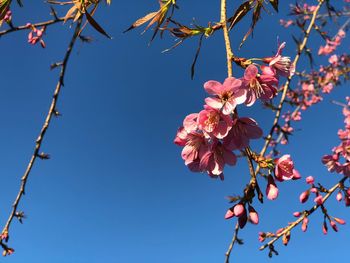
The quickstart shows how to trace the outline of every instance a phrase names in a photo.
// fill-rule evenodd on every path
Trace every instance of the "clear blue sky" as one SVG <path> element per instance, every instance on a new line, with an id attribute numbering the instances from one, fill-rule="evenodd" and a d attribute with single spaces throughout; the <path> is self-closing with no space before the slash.
<path id="1" fill-rule="evenodd" d="M 204 174 L 195 174 L 188 171 L 180 157 L 181 149 L 173 144 L 174 136 L 185 115 L 201 109 L 205 95 L 202 84 L 209 79 L 222 81 L 226 75 L 225 55 L 222 36 L 220 32 L 204 42 L 197 66 L 196 80 L 190 81 L 190 67 L 198 40 L 187 41 L 171 53 L 160 53 L 174 43 L 172 39 L 157 40 L 148 48 L 150 33 L 140 36 L 141 29 L 127 34 L 121 34 L 135 19 L 158 8 L 157 1 L 113 1 L 111 7 L 98 10 L 96 18 L 114 38 L 110 41 L 89 28 L 84 33 L 94 37 L 95 41 L 91 44 L 78 43 L 70 60 L 64 88 L 57 109 L 64 115 L 53 122 L 42 149 L 53 156 L 51 160 L 37 162 L 30 176 L 26 194 L 20 207 L 28 216 L 23 226 L 15 222 L 11 230 L 10 244 L 16 251 L 14 255 L 0 262 L 66 263 L 95 262 L 140 263 L 186 263 L 199 262 L 204 263 L 223 262 L 224 254 L 231 239 L 234 222 L 222 219 L 228 206 L 225 196 L 240 193 L 249 178 L 246 162 L 241 159 L 236 167 L 226 169 L 226 181 L 213 180 Z M 35 140 L 46 114 L 57 79 L 58 71 L 49 72 L 49 64 L 62 60 L 71 31 L 68 24 L 49 27 L 45 38 L 47 49 L 27 45 L 27 32 L 18 32 L 1 38 L 1 81 L 0 112 L 1 130 L 0 175 L 1 179 L 0 222 L 5 222 L 12 202 L 18 190 L 20 180 L 33 149 Z M 240 236 L 246 241 L 244 246 L 234 248 L 231 262 L 308 262 L 312 259 L 316 262 L 338 261 L 342 259 L 349 243 L 349 226 L 340 227 L 340 233 L 323 236 L 321 229 L 322 218 L 320 214 L 312 217 L 308 232 L 304 234 L 298 229 L 294 230 L 287 250 L 279 241 L 277 248 L 281 255 L 270 260 L 267 256 L 267 251 L 259 252 L 258 231 L 274 231 L 293 219 L 292 212 L 310 207 L 298 204 L 298 196 L 306 187 L 304 179 L 296 182 L 287 182 L 281 185 L 279 198 L 275 202 L 266 201 L 263 207 L 257 205 L 261 221 L 258 226 L 248 225 Z M 319 159 L 338 143 L 336 132 L 343 126 L 341 108 L 330 103 L 331 99 L 341 100 L 349 93 L 347 85 L 337 89 L 320 104 L 304 114 L 302 123 L 295 126 L 300 129 L 291 139 L 291 145 L 282 148 L 283 152 L 291 154 L 303 178 L 311 174 L 328 186 L 336 182 L 338 177 L 326 171 Z M 288 6 L 281 3 L 281 13 L 270 16 L 264 13 L 254 35 L 239 52 L 241 56 L 256 57 L 274 54 L 278 36 L 287 42 L 286 54 L 294 56 L 295 48 L 289 31 L 284 31 L 276 22 L 288 12 Z M 180 1 L 179 20 L 189 24 L 194 16 L 199 24 L 206 25 L 208 21 L 219 21 L 219 1 L 194 1 Z M 24 1 L 25 8 L 14 10 L 14 23 L 36 22 L 49 18 L 49 8 L 41 1 Z M 272 116 L 257 103 L 253 108 L 239 110 L 243 115 L 255 118 L 267 133 Z M 238 30 L 233 31 L 233 44 L 235 51 L 249 24 L 249 20 L 243 20 Z M 331 200 L 330 214 L 349 220 L 348 210 Z M 317 51 L 320 40 L 316 36 L 309 46 Z M 342 47 L 348 53 L 349 41 L 345 40 Z M 234 73 L 241 77 L 241 70 L 234 68 Z M 260 149 L 261 141 L 253 145 L 254 149 Z"/>

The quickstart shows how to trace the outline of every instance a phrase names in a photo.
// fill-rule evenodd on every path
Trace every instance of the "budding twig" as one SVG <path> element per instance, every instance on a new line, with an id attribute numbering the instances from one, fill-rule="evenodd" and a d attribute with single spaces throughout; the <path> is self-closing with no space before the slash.
<path id="1" fill-rule="evenodd" d="M 313 207 L 308 210 L 304 211 L 303 215 L 299 217 L 296 221 L 292 222 L 288 227 L 284 228 L 284 230 L 279 233 L 271 240 L 270 241 L 259 248 L 260 250 L 264 250 L 266 248 L 271 246 L 272 245 L 284 235 L 288 232 L 290 231 L 302 222 L 303 222 L 304 218 L 308 217 L 309 216 L 317 210 L 318 208 L 324 206 L 322 205 L 315 204 Z M 329 197 L 340 187 L 344 184 L 345 180 L 349 177 L 346 176 L 345 177 L 341 179 L 338 183 L 328 190 L 328 193 L 324 196 L 322 200 L 322 204 L 324 204 Z"/>
<path id="2" fill-rule="evenodd" d="M 37 138 L 35 144 L 35 148 L 28 165 L 21 179 L 21 183 L 19 191 L 14 202 L 12 206 L 12 210 L 6 223 L 3 229 L 3 233 L 8 233 L 11 223 L 14 217 L 18 215 L 17 209 L 21 199 L 25 192 L 25 187 L 30 173 L 35 162 L 37 158 L 41 156 L 40 152 L 41 146 L 52 119 L 52 116 L 55 114 L 57 101 L 62 87 L 64 84 L 64 79 L 69 59 L 74 45 L 78 37 L 78 35 L 81 25 L 82 20 L 79 19 L 76 26 L 75 30 L 64 57 L 62 64 L 58 82 L 55 89 L 50 107 L 46 117 L 45 121 Z M 0 244 L 3 248 L 8 246 L 3 243 L 3 240 L 0 240 Z"/>

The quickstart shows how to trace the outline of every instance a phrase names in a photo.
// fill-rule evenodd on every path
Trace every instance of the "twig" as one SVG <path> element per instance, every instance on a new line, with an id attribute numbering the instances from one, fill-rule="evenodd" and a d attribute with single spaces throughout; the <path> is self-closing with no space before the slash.
<path id="1" fill-rule="evenodd" d="M 225 254 L 226 258 L 225 256 L 225 263 L 229 263 L 230 255 L 234 245 L 238 238 L 239 227 L 239 223 L 237 221 L 235 228 L 233 237 L 228 249 L 226 253 Z"/>
<path id="2" fill-rule="evenodd" d="M 81 25 L 82 20 L 79 19 L 76 26 L 73 36 L 69 44 L 62 63 L 58 82 L 55 89 L 50 107 L 44 123 L 38 136 L 35 143 L 35 147 L 27 168 L 22 176 L 21 181 L 20 189 L 14 202 L 12 206 L 13 207 L 9 217 L 3 229 L 3 233 L 8 233 L 11 223 L 14 217 L 16 217 L 17 208 L 19 204 L 21 199 L 25 192 L 25 188 L 29 175 L 36 160 L 40 156 L 39 152 L 45 135 L 48 129 L 52 119 L 52 116 L 56 114 L 56 106 L 57 102 L 62 86 L 64 86 L 64 79 L 67 66 L 73 47 L 78 37 L 78 35 Z M 1 239 L 0 244 L 4 244 Z"/>
<path id="3" fill-rule="evenodd" d="M 275 116 L 271 129 L 265 141 L 265 143 L 260 153 L 262 157 L 265 153 L 272 138 L 272 136 L 274 132 L 274 130 L 277 126 L 285 100 L 286 96 L 292 77 L 293 76 L 289 76 L 283 87 L 283 91 Z M 299 45 L 297 54 L 294 59 L 293 61 L 293 65 L 295 68 L 305 47 L 315 23 L 317 15 L 321 7 L 325 0 L 319 0 L 319 2 L 313 13 L 311 20 L 307 29 L 303 40 L 301 44 Z M 260 169 L 258 165 L 257 167 L 256 174 L 259 169 Z"/>
<path id="4" fill-rule="evenodd" d="M 226 51 L 227 61 L 227 65 L 228 77 L 232 77 L 232 61 L 233 53 L 231 47 L 229 35 L 227 25 L 227 17 L 226 0 L 221 0 L 221 17 L 220 22 L 222 26 L 224 36 Z"/>
<path id="5" fill-rule="evenodd" d="M 48 26 L 56 23 L 61 22 L 65 20 L 70 20 L 74 18 L 74 16 L 69 16 L 68 18 L 64 17 L 60 17 L 50 20 L 42 22 L 35 23 L 30 25 L 37 27 Z M 23 26 L 11 27 L 11 28 L 6 30 L 0 31 L 0 37 L 6 34 L 14 32 L 28 29 L 28 26 L 26 25 L 21 25 Z"/>
<path id="6" fill-rule="evenodd" d="M 322 205 L 314 205 L 313 207 L 308 210 L 305 211 L 302 216 L 300 216 L 297 220 L 292 223 L 281 232 L 278 234 L 271 240 L 270 241 L 259 248 L 260 250 L 264 250 L 266 248 L 271 246 L 272 245 L 285 234 L 290 231 L 302 222 L 305 217 L 307 217 L 313 213 L 320 207 L 322 207 Z M 343 178 L 335 185 L 330 189 L 329 189 L 327 194 L 323 197 L 323 199 L 322 203 L 323 203 L 342 185 L 348 177 L 344 176 L 346 177 Z"/>

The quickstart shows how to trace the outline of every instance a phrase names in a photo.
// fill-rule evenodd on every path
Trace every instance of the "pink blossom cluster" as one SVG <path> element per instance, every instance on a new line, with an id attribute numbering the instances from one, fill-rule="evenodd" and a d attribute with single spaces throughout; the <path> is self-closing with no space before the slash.
<path id="1" fill-rule="evenodd" d="M 332 54 L 341 43 L 342 39 L 344 38 L 346 34 L 344 30 L 342 29 L 340 29 L 337 34 L 333 39 L 327 39 L 326 41 L 326 45 L 319 48 L 318 55 L 327 55 Z"/>
<path id="2" fill-rule="evenodd" d="M 345 125 L 344 129 L 340 129 L 338 132 L 338 136 L 341 142 L 340 144 L 332 149 L 332 154 L 326 155 L 322 157 L 322 163 L 327 167 L 328 171 L 337 173 L 342 174 L 345 176 L 350 176 L 350 98 L 347 96 L 347 105 L 343 109 L 344 121 Z"/>
<path id="3" fill-rule="evenodd" d="M 32 44 L 33 45 L 37 44 L 39 42 L 43 49 L 44 48 L 47 46 L 42 38 L 46 28 L 45 26 L 40 29 L 38 29 L 34 26 L 29 23 L 26 26 L 31 30 L 28 35 L 28 43 Z"/>
<path id="4" fill-rule="evenodd" d="M 345 54 L 341 55 L 334 55 L 330 56 L 328 60 L 329 64 L 325 66 L 321 66 L 318 71 L 314 71 L 308 74 L 304 73 L 300 76 L 299 87 L 293 90 L 291 88 L 287 93 L 288 103 L 292 105 L 295 109 L 292 113 L 288 111 L 281 116 L 284 120 L 284 124 L 275 128 L 275 134 L 279 134 L 278 138 L 273 138 L 270 142 L 269 146 L 274 148 L 271 154 L 278 155 L 279 153 L 276 148 L 279 143 L 283 145 L 288 143 L 288 136 L 292 134 L 294 130 L 292 126 L 293 122 L 300 121 L 302 117 L 302 111 L 306 110 L 310 107 L 322 101 L 324 95 L 332 92 L 335 86 L 340 86 L 344 81 L 350 77 L 349 71 L 342 69 L 349 67 L 350 63 L 350 56 Z"/>
<path id="5" fill-rule="evenodd" d="M 249 65 L 245 70 L 244 76 L 240 78 L 230 77 L 224 80 L 224 84 L 213 80 L 207 81 L 204 85 L 204 89 L 210 96 L 205 99 L 205 104 L 202 111 L 188 115 L 183 122 L 183 126 L 179 128 L 174 142 L 178 145 L 184 147 L 182 151 L 182 157 L 189 169 L 195 172 L 207 172 L 210 177 L 223 179 L 223 171 L 226 164 L 231 165 L 235 165 L 237 159 L 234 150 L 241 150 L 248 147 L 251 139 L 259 139 L 262 135 L 262 131 L 254 119 L 247 117 L 239 117 L 236 111 L 236 107 L 241 104 L 248 106 L 252 105 L 259 99 L 266 101 L 272 99 L 277 95 L 277 91 L 279 76 L 288 77 L 294 73 L 294 68 L 289 57 L 282 56 L 282 51 L 286 43 L 281 43 L 275 56 L 264 58 L 263 62 L 269 65 L 261 65 L 260 69 L 254 64 Z"/>
<path id="6" fill-rule="evenodd" d="M 258 214 L 254 208 L 249 204 L 248 205 L 248 211 L 245 206 L 242 202 L 233 206 L 228 210 L 227 211 L 225 215 L 225 219 L 230 219 L 234 217 L 237 217 L 240 228 L 244 227 L 248 221 L 252 223 L 253 224 L 258 224 L 259 222 L 259 218 Z"/>

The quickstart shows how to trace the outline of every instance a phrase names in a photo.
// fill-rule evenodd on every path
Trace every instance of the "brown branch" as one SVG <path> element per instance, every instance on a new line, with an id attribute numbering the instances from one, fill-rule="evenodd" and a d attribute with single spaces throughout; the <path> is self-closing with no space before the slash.
<path id="1" fill-rule="evenodd" d="M 224 37 L 226 50 L 227 64 L 228 77 L 232 77 L 232 61 L 233 53 L 231 47 L 229 35 L 227 25 L 227 17 L 226 0 L 221 0 L 221 17 L 220 22 L 222 26 Z"/>
<path id="2" fill-rule="evenodd" d="M 309 216 L 313 213 L 320 207 L 322 207 L 322 205 L 314 205 L 313 207 L 308 210 L 304 211 L 303 215 L 298 218 L 297 220 L 292 223 L 281 232 L 278 234 L 271 240 L 270 241 L 259 248 L 260 250 L 264 250 L 266 248 L 271 246 L 285 234 L 290 231 L 302 222 L 304 218 Z M 344 184 L 345 180 L 349 177 L 344 176 L 346 177 L 343 178 L 336 184 L 333 187 L 329 189 L 327 194 L 323 197 L 323 202 L 321 203 L 325 203 L 328 198 L 340 187 Z"/>
<path id="3" fill-rule="evenodd" d="M 27 168 L 22 176 L 21 181 L 20 189 L 14 202 L 12 206 L 13 207 L 8 219 L 3 229 L 3 233 L 8 233 L 11 223 L 14 217 L 16 217 L 17 209 L 21 199 L 25 192 L 25 187 L 30 173 L 35 162 L 37 158 L 41 156 L 39 153 L 43 141 L 52 119 L 52 116 L 57 114 L 56 107 L 57 102 L 62 86 L 64 86 L 64 79 L 67 66 L 73 47 L 78 37 L 78 35 L 81 25 L 82 20 L 79 19 L 76 26 L 73 36 L 69 44 L 63 60 L 61 65 L 61 69 L 58 82 L 55 88 L 51 104 L 44 123 L 38 136 L 35 143 L 35 147 Z M 4 244 L 1 239 L 0 244 Z"/>
<path id="4" fill-rule="evenodd" d="M 65 17 L 58 17 L 54 19 L 42 22 L 34 23 L 36 24 L 31 24 L 32 26 L 37 27 L 47 26 L 61 22 L 62 22 L 65 20 L 70 20 L 74 18 L 74 16 L 71 16 L 67 18 Z M 9 33 L 28 29 L 28 26 L 26 25 L 21 25 L 23 26 L 11 27 L 11 28 L 6 30 L 0 31 L 0 37 Z"/>
<path id="5" fill-rule="evenodd" d="M 225 254 L 225 263 L 229 263 L 230 255 L 234 245 L 238 239 L 239 225 L 239 224 L 237 221 L 235 228 L 233 237 L 228 249 L 226 253 Z"/>
<path id="6" fill-rule="evenodd" d="M 287 92 L 289 88 L 292 77 L 293 76 L 289 76 L 283 87 L 283 91 L 275 116 L 271 129 L 265 141 L 265 143 L 260 153 L 261 156 L 265 156 L 264 155 L 272 138 L 274 131 L 278 124 L 281 113 L 285 100 Z M 297 64 L 304 49 L 305 48 L 310 35 L 310 33 L 314 27 L 316 20 L 317 15 L 321 7 L 325 1 L 326 0 L 319 0 L 319 2 L 313 13 L 311 20 L 305 34 L 304 38 L 302 42 L 298 47 L 298 51 L 293 61 L 293 65 L 295 68 Z M 256 174 L 259 170 L 260 168 L 258 165 L 257 167 Z"/>

